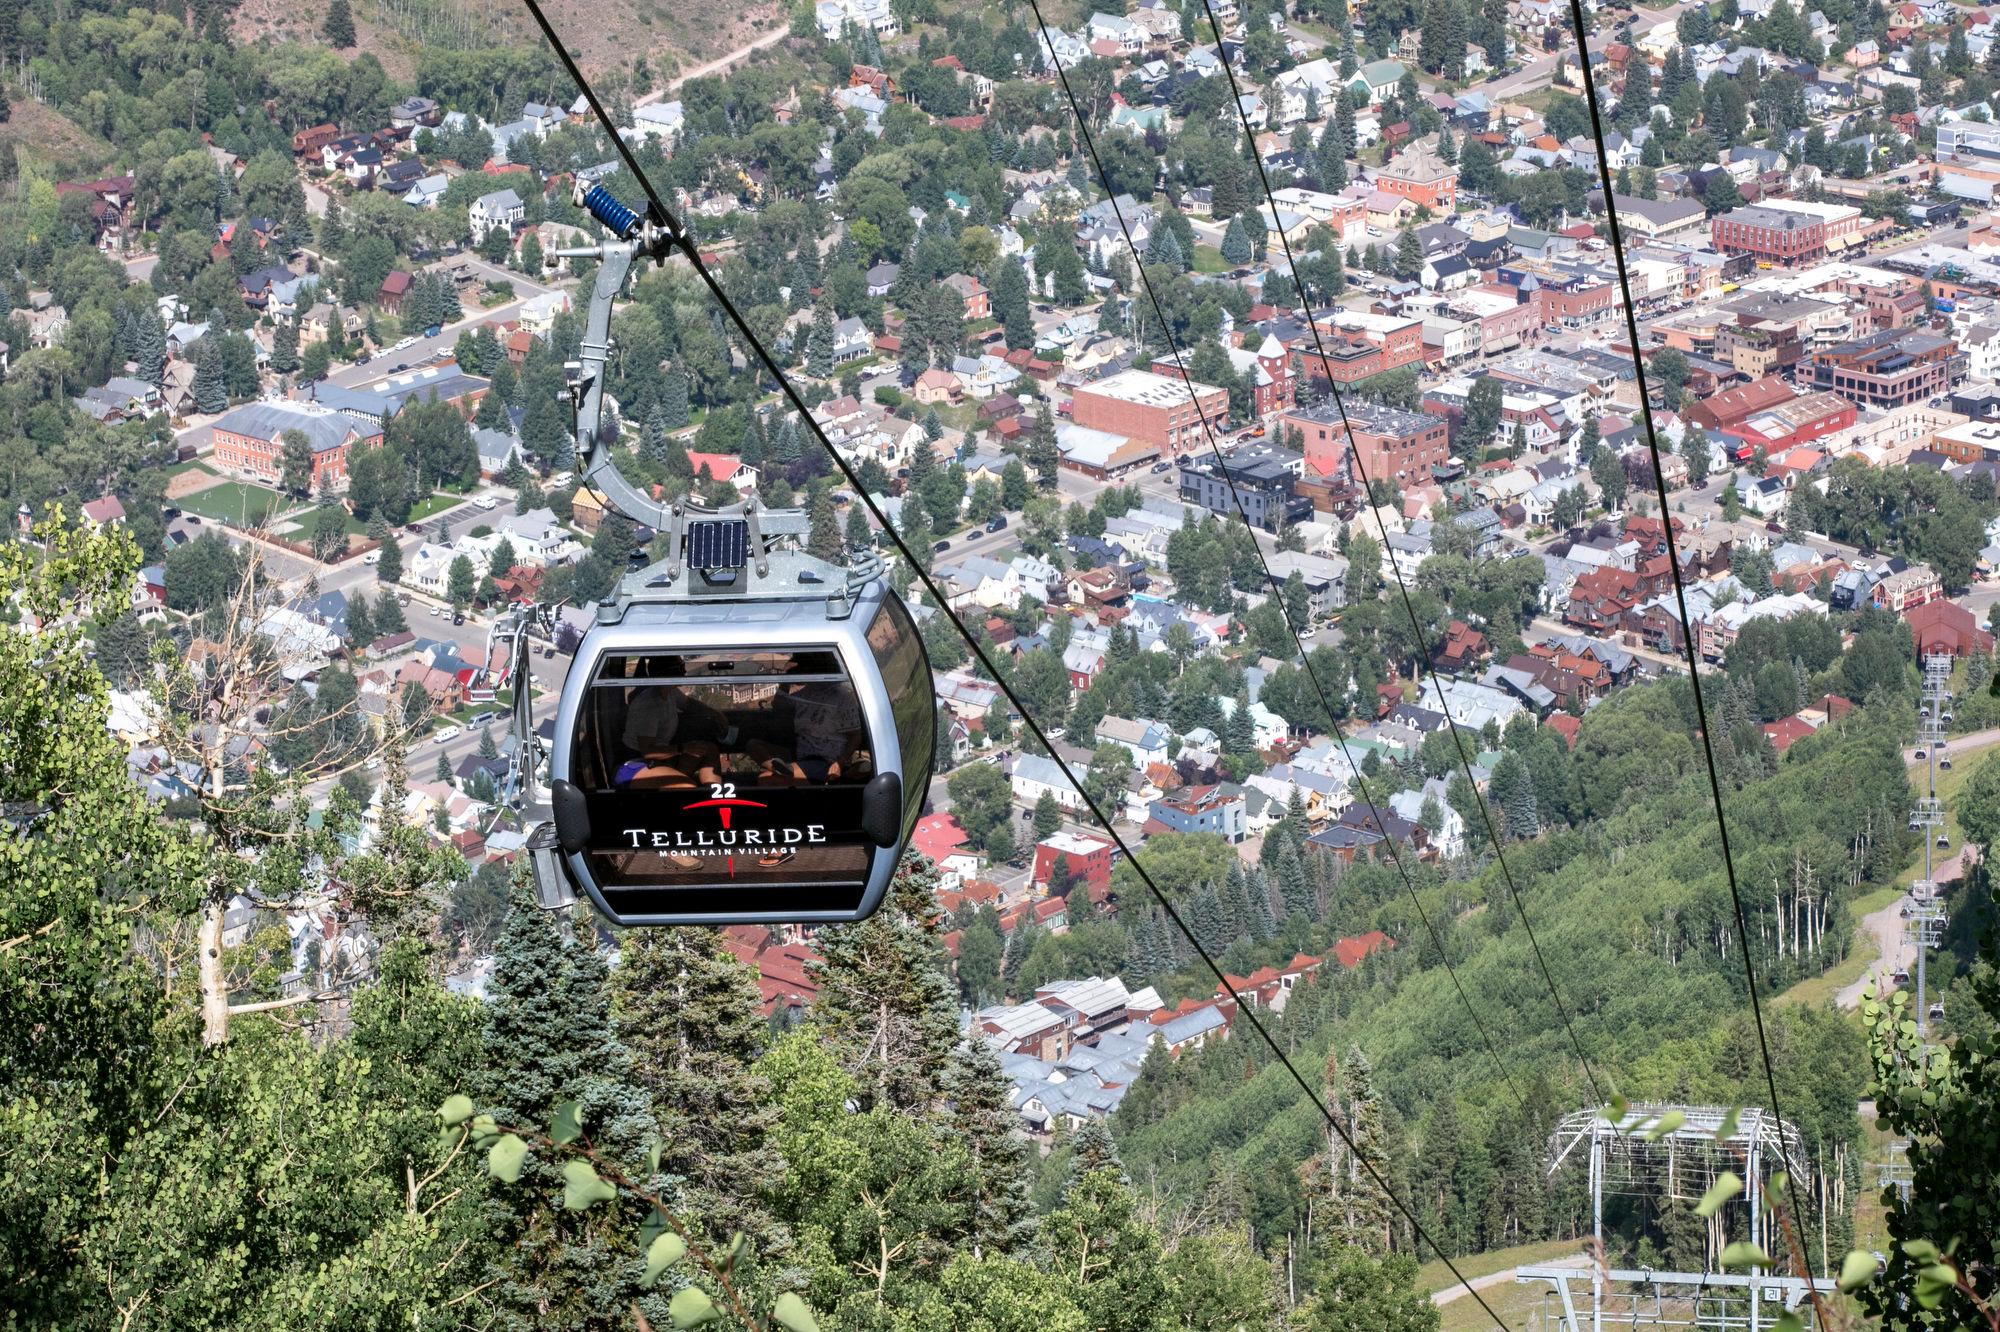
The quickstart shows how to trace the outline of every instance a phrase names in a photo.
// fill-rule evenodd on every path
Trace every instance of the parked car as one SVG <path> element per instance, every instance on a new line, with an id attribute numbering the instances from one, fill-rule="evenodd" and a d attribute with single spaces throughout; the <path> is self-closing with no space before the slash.
<path id="1" fill-rule="evenodd" d="M 989 533 L 995 533 L 1005 530 L 1008 525 L 1008 519 L 1003 515 L 994 518 L 987 523 L 985 529 Z"/>
<path id="2" fill-rule="evenodd" d="M 1161 461 L 1153 466 L 1150 470 L 1154 474 L 1162 474 L 1171 470 L 1172 464 L 1166 461 Z"/>
<path id="3" fill-rule="evenodd" d="M 452 617 L 452 621 L 455 626 L 462 625 L 466 622 L 466 617 L 464 613 L 455 611 Z"/>
<path id="4" fill-rule="evenodd" d="M 934 553 L 943 553 L 947 551 L 951 548 L 951 542 L 948 540 L 940 540 L 934 544 L 933 549 Z"/>
<path id="5" fill-rule="evenodd" d="M 368 566 L 374 566 L 378 564 L 380 559 L 380 550 L 371 550 L 364 555 L 364 564 Z"/>
<path id="6" fill-rule="evenodd" d="M 447 725 L 434 732 L 433 743 L 441 745 L 458 736 L 461 732 L 461 728 L 456 725 Z"/>
<path id="7" fill-rule="evenodd" d="M 441 331 L 441 326 L 434 324 L 425 328 L 423 336 L 429 338 L 435 337 L 439 335 Z"/>
<path id="8" fill-rule="evenodd" d="M 466 724 L 467 728 L 482 726 L 493 719 L 496 714 L 493 710 L 487 710 L 474 713 L 468 717 Z"/>
<path id="9" fill-rule="evenodd" d="M 407 362 L 399 362 L 394 368 L 396 372 L 402 372 L 407 370 L 408 366 Z"/>
<path id="10" fill-rule="evenodd" d="M 497 507 L 499 502 L 496 496 L 485 495 L 478 498 L 475 502 L 476 506 L 482 510 L 489 511 Z"/>
<path id="11" fill-rule="evenodd" d="M 353 363 L 357 366 L 363 366 L 367 365 L 371 362 L 372 358 L 370 354 L 365 352 L 356 356 Z"/>

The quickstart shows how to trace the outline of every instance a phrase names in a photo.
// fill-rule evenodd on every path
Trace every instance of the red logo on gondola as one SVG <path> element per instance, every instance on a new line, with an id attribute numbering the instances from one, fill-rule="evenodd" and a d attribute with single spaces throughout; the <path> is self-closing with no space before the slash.
<path id="1" fill-rule="evenodd" d="M 725 830 L 730 830 L 732 813 L 735 808 L 751 808 L 760 809 L 769 808 L 765 803 L 739 798 L 714 798 L 691 803 L 684 806 L 684 810 L 711 808 L 717 809 L 721 827 Z"/>
<path id="2" fill-rule="evenodd" d="M 697 809 L 716 808 L 722 830 L 731 830 L 731 821 L 734 810 L 738 808 L 768 809 L 765 803 L 734 797 L 721 797 L 694 802 L 684 807 L 684 811 Z M 734 856 L 726 856 L 726 863 L 730 876 L 734 878 Z"/>

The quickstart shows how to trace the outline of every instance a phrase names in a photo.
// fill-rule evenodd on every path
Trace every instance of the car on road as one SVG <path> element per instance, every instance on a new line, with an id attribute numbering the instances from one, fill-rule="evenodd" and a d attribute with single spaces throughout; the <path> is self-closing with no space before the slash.
<path id="1" fill-rule="evenodd" d="M 433 618 L 441 618 L 444 613 L 443 608 L 435 606 L 431 606 L 430 613 Z"/>
<path id="2" fill-rule="evenodd" d="M 496 496 L 487 495 L 479 497 L 475 502 L 476 506 L 482 510 L 489 511 L 497 507 L 499 502 Z"/>
<path id="3" fill-rule="evenodd" d="M 462 612 L 453 612 L 452 621 L 455 626 L 462 625 L 466 622 L 466 615 Z"/>
<path id="4" fill-rule="evenodd" d="M 370 364 L 372 356 L 365 352 L 356 356 L 353 363 L 357 366 L 364 366 Z"/>
<path id="5" fill-rule="evenodd" d="M 457 737 L 461 732 L 461 728 L 456 725 L 447 725 L 434 732 L 433 743 L 441 745 Z"/>
<path id="6" fill-rule="evenodd" d="M 441 326 L 435 324 L 425 328 L 423 336 L 427 338 L 437 337 L 441 331 Z"/>
<path id="7" fill-rule="evenodd" d="M 396 593 L 396 600 L 399 605 L 408 606 L 411 602 L 412 598 L 410 592 L 404 591 Z"/>
<path id="8" fill-rule="evenodd" d="M 1156 464 L 1150 469 L 1153 474 L 1162 474 L 1168 472 L 1173 464 L 1163 461 Z"/>
<path id="9" fill-rule="evenodd" d="M 987 533 L 995 533 L 1005 530 L 1008 525 L 1008 519 L 1003 515 L 994 518 L 986 524 L 985 529 Z"/>
<path id="10" fill-rule="evenodd" d="M 396 372 L 406 371 L 409 368 L 407 362 L 399 362 L 394 368 Z"/>
<path id="11" fill-rule="evenodd" d="M 372 567 L 378 564 L 380 559 L 380 550 L 373 550 L 366 553 L 364 557 L 364 565 Z"/>
<path id="12" fill-rule="evenodd" d="M 491 710 L 474 713 L 469 716 L 466 723 L 467 728 L 482 726 L 493 719 L 496 714 Z"/>
<path id="13" fill-rule="evenodd" d="M 948 540 L 940 540 L 933 545 L 933 553 L 943 553 L 947 551 L 951 548 L 951 542 Z"/>

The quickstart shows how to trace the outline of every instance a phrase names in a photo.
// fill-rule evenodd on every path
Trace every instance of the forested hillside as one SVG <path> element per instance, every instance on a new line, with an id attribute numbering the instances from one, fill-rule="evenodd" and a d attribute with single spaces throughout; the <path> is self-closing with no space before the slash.
<path id="1" fill-rule="evenodd" d="M 1497 861 L 1470 880 L 1433 881 L 1422 891 L 1470 1004 L 1461 1003 L 1393 870 L 1357 868 L 1338 882 L 1332 917 L 1337 930 L 1381 929 L 1411 943 L 1291 1005 L 1274 1027 L 1298 1064 L 1317 1075 L 1332 1065 L 1330 1093 L 1345 1098 L 1355 1051 L 1368 1063 L 1396 1179 L 1419 1187 L 1453 1248 L 1462 1253 L 1589 1227 L 1573 1178 L 1544 1186 L 1541 1153 L 1551 1123 L 1599 1094 L 1740 1105 L 1766 1100 L 1705 776 L 1692 741 L 1692 696 L 1682 681 L 1629 690 L 1586 716 L 1566 778 L 1599 814 L 1538 841 L 1513 844 L 1507 859 L 1552 976 L 1599 1082 L 1595 1092 L 1564 1029 Z M 1843 903 L 1901 869 L 1907 785 L 1897 747 L 1908 704 L 1887 690 L 1838 728 L 1794 746 L 1771 774 L 1739 783 L 1728 795 L 1738 873 L 1746 885 L 1764 995 L 1838 961 L 1852 934 Z M 1159 1083 L 1128 1099 L 1115 1127 L 1132 1166 L 1182 1196 L 1207 1188 L 1221 1158 L 1246 1192 L 1261 1237 L 1269 1244 L 1302 1225 L 1315 1178 L 1294 1168 L 1325 1149 L 1325 1122 L 1266 1052 L 1242 1041 L 1176 1064 L 1161 1061 Z M 1865 1065 L 1859 1034 L 1830 1013 L 1788 1008 L 1770 1016 L 1780 1085 L 1823 1170 L 1856 1141 Z M 1824 906 L 1826 929 L 1815 950 L 1777 935 L 1799 893 Z M 1629 1235 L 1668 1245 L 1656 1219 Z M 1492 1057 L 1468 1011 L 1477 1011 L 1499 1054 Z"/>

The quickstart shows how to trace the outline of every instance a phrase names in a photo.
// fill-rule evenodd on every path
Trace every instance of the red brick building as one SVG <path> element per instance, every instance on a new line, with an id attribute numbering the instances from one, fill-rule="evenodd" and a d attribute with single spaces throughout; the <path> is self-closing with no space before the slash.
<path id="1" fill-rule="evenodd" d="M 317 405 L 285 402 L 257 402 L 240 407 L 219 418 L 213 426 L 214 460 L 233 472 L 249 474 L 264 482 L 277 483 L 283 472 L 284 434 L 296 430 L 306 437 L 311 454 L 311 486 L 315 491 L 327 486 L 337 487 L 345 484 L 349 458 L 354 447 L 378 447 L 383 439 L 381 427 L 358 416 Z"/>
<path id="2" fill-rule="evenodd" d="M 1221 388 L 1191 383 L 1133 368 L 1074 391 L 1070 417 L 1077 425 L 1133 439 L 1157 448 L 1163 453 L 1175 453 L 1206 445 L 1203 417 L 1217 430 L 1228 415 L 1228 393 Z"/>
<path id="3" fill-rule="evenodd" d="M 1361 471 L 1368 479 L 1429 480 L 1431 467 L 1446 462 L 1449 454 L 1449 422 L 1444 418 L 1426 413 L 1408 411 L 1354 399 L 1345 400 L 1347 427 L 1351 428 L 1351 439 L 1344 430 L 1339 409 L 1330 402 L 1314 408 L 1286 411 L 1280 421 L 1301 431 L 1308 473 L 1323 476 L 1342 474 L 1358 480 L 1353 468 L 1357 453 Z"/>
<path id="4" fill-rule="evenodd" d="M 1791 267 L 1816 262 L 1826 256 L 1826 227 L 1824 221 L 1800 213 L 1751 205 L 1716 216 L 1711 222 L 1711 237 L 1714 248 L 1724 255 L 1750 254 L 1760 261 Z"/>
<path id="5" fill-rule="evenodd" d="M 1371 312 L 1340 310 L 1326 320 L 1314 321 L 1326 351 L 1323 361 L 1316 350 L 1305 358 L 1306 373 L 1341 384 L 1350 384 L 1400 367 L 1421 364 L 1424 358 L 1423 327 L 1422 320 Z"/>
<path id="6" fill-rule="evenodd" d="M 955 274 L 944 279 L 944 284 L 958 292 L 965 304 L 965 318 L 971 322 L 991 318 L 990 293 L 977 278 L 963 274 Z"/>
<path id="7" fill-rule="evenodd" d="M 1085 885 L 1094 899 L 1101 899 L 1110 886 L 1114 844 L 1107 839 L 1086 834 L 1058 832 L 1036 844 L 1031 881 L 1038 887 L 1045 887 L 1059 862 L 1066 864 L 1073 884 Z"/>
<path id="8" fill-rule="evenodd" d="M 1815 391 L 1804 395 L 1787 399 L 1764 411 L 1760 411 L 1723 428 L 1723 433 L 1741 439 L 1754 448 L 1762 447 L 1767 457 L 1775 457 L 1785 451 L 1848 428 L 1856 421 L 1857 409 L 1851 401 L 1831 392 Z"/>
<path id="9" fill-rule="evenodd" d="M 1390 160 L 1376 175 L 1372 183 L 1383 192 L 1411 199 L 1436 211 L 1449 211 L 1455 206 L 1457 173 L 1456 168 L 1444 162 L 1428 143 L 1419 143 Z"/>
<path id="10" fill-rule="evenodd" d="M 1574 329 L 1587 327 L 1606 319 L 1617 309 L 1619 289 L 1612 283 L 1594 281 L 1566 287 L 1545 285 L 1535 293 L 1542 324 Z"/>
<path id="11" fill-rule="evenodd" d="M 1798 396 L 1792 386 L 1778 376 L 1766 376 L 1749 384 L 1704 398 L 1687 408 L 1684 414 L 1689 421 L 1706 429 L 1724 430 L 1760 413 L 1771 411 Z"/>

